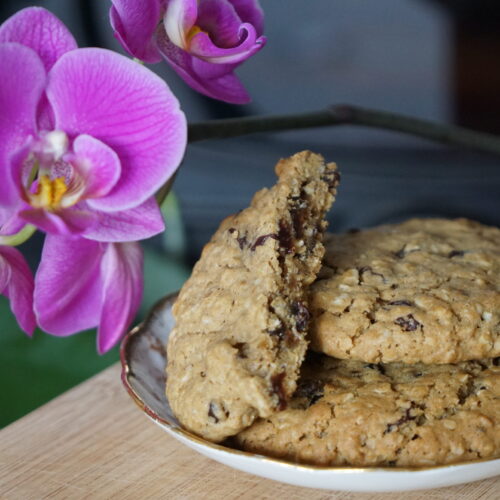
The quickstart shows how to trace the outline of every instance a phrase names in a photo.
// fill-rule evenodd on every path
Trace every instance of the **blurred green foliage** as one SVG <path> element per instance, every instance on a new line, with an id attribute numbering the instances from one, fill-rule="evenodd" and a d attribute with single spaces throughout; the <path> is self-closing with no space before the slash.
<path id="1" fill-rule="evenodd" d="M 20 330 L 5 298 L 0 295 L 0 428 L 17 419 L 77 384 L 102 370 L 119 359 L 119 347 L 115 348 L 103 356 L 97 355 L 95 330 L 64 338 L 53 337 L 37 330 L 31 339 Z M 155 302 L 165 295 L 179 289 L 190 273 L 183 261 L 185 239 L 178 206 L 174 196 L 170 195 L 167 199 L 163 209 L 167 230 L 160 238 L 145 245 L 145 286 L 144 297 L 138 321 L 143 317 Z"/>
<path id="2" fill-rule="evenodd" d="M 95 333 L 90 331 L 66 338 L 60 338 L 47 335 L 37 330 L 32 339 L 25 335 L 19 328 L 10 310 L 6 298 L 0 297 L 0 378 L 1 382 L 0 405 L 0 428 L 16 419 L 118 360 L 118 352 L 116 348 L 102 357 L 96 353 Z"/>

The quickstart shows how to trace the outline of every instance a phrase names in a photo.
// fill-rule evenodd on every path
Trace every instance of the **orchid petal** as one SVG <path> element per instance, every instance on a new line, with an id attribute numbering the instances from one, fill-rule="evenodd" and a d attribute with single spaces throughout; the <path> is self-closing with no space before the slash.
<path id="1" fill-rule="evenodd" d="M 107 249 L 102 262 L 103 286 L 103 301 L 97 340 L 99 353 L 104 353 L 113 347 L 123 335 L 136 314 L 141 302 L 143 290 L 143 254 L 139 243 L 128 243 L 110 244 Z"/>
<path id="2" fill-rule="evenodd" d="M 62 209 L 56 213 L 40 208 L 24 208 L 19 211 L 19 215 L 22 219 L 49 234 L 70 236 L 75 236 L 83 233 L 93 227 L 98 221 L 98 215 L 89 211 L 79 210 L 74 208 Z"/>
<path id="3" fill-rule="evenodd" d="M 73 161 L 78 170 L 78 172 L 85 180 L 86 185 L 85 192 L 85 198 L 97 198 L 107 195 L 116 184 L 120 176 L 121 170 L 121 166 L 120 161 L 116 153 L 104 143 L 86 134 L 82 134 L 76 138 L 73 144 L 73 149 L 75 157 Z"/>
<path id="4" fill-rule="evenodd" d="M 159 36 L 158 39 L 159 46 L 163 56 L 172 67 L 187 84 L 195 90 L 212 98 L 235 104 L 244 104 L 250 102 L 250 96 L 236 75 L 232 73 L 233 65 L 226 65 L 212 64 L 199 59 L 174 45 L 164 36 Z"/>
<path id="5" fill-rule="evenodd" d="M 45 240 L 40 264 L 35 279 L 34 307 L 39 324 L 46 332 L 58 336 L 67 336 L 95 326 L 99 323 L 102 299 L 101 260 L 105 250 L 106 246 L 96 242 L 80 238 L 70 238 L 48 234 Z"/>
<path id="6" fill-rule="evenodd" d="M 9 215 L 9 211 L 17 202 L 19 198 L 19 193 L 10 171 L 6 168 L 10 163 L 10 156 L 25 143 L 29 136 L 36 133 L 36 110 L 46 82 L 46 75 L 42 62 L 33 50 L 16 43 L 6 43 L 0 45 L 0 144 L 0 168 L 3 169 L 0 185 L 0 225 L 4 222 Z"/>
<path id="7" fill-rule="evenodd" d="M 37 122 L 39 130 L 54 130 L 54 119 L 53 112 L 45 94 L 41 98 L 39 104 L 37 114 Z"/>
<path id="8" fill-rule="evenodd" d="M 4 246 L 0 248 L 0 268 L 6 266 L 10 267 L 10 277 L 7 285 L 3 289 L 1 293 L 8 297 L 10 301 L 10 307 L 20 326 L 27 334 L 31 336 L 36 326 L 36 321 L 33 309 L 33 292 L 34 286 L 32 273 L 22 254 L 15 248 Z"/>
<path id="9" fill-rule="evenodd" d="M 208 86 L 212 80 L 216 80 L 229 74 L 233 73 L 237 65 L 231 64 L 215 64 L 196 57 L 190 54 L 190 62 L 191 70 Z"/>
<path id="10" fill-rule="evenodd" d="M 47 94 L 55 114 L 56 127 L 74 137 L 80 134 L 88 134 L 105 143 L 117 153 L 122 167 L 120 179 L 110 193 L 100 201 L 101 210 L 105 206 L 111 210 L 125 209 L 138 205 L 154 194 L 168 179 L 178 167 L 184 153 L 187 137 L 186 121 L 177 101 L 164 81 L 142 66 L 124 57 L 104 49 L 79 49 L 64 55 L 51 70 Z"/>
<path id="11" fill-rule="evenodd" d="M 240 40 L 239 33 L 239 29 L 242 21 L 233 6 L 229 0 L 203 0 L 199 5 L 196 23 L 203 32 L 209 33 L 215 45 L 224 48 L 229 48 L 238 44 Z"/>
<path id="12" fill-rule="evenodd" d="M 7 287 L 10 281 L 11 277 L 11 268 L 8 262 L 3 258 L 2 254 L 2 250 L 9 247 L 4 246 L 0 246 L 0 294 L 2 294 Z"/>
<path id="13" fill-rule="evenodd" d="M 161 18 L 160 0 L 143 0 L 139 1 L 121 0 L 112 0 L 112 6 L 110 10 L 110 20 L 115 36 L 124 48 L 130 55 L 148 63 L 160 62 L 161 58 L 154 42 L 154 34 Z"/>
<path id="14" fill-rule="evenodd" d="M 4 22 L 0 27 L 0 43 L 9 42 L 17 42 L 34 50 L 43 62 L 47 72 L 61 56 L 68 51 L 76 49 L 77 45 L 75 40 L 67 28 L 59 19 L 46 9 L 39 7 L 30 7 L 21 10 Z"/>
<path id="15" fill-rule="evenodd" d="M 208 62 L 219 64 L 239 64 L 250 57 L 264 47 L 266 41 L 265 37 L 256 38 L 256 34 L 253 26 L 244 23 L 241 27 L 241 33 L 247 33 L 242 36 L 243 40 L 241 44 L 232 48 L 220 48 L 215 45 L 207 34 L 203 32 L 199 33 L 192 38 L 190 46 L 190 53 Z"/>
<path id="16" fill-rule="evenodd" d="M 85 237 L 96 241 L 119 242 L 141 240 L 151 237 L 162 232 L 165 228 L 160 209 L 154 197 L 153 196 L 140 205 L 131 209 L 115 212 L 97 212 L 96 214 L 99 218 L 97 223 L 83 234 Z M 90 207 L 99 200 L 88 200 L 86 204 Z"/>
<path id="17" fill-rule="evenodd" d="M 26 224 L 26 221 L 20 217 L 16 211 L 0 228 L 0 245 L 3 236 L 10 236 L 14 235 L 18 233 L 23 229 Z"/>
<path id="18" fill-rule="evenodd" d="M 0 225 L 1 225 L 3 221 L 7 221 L 12 217 L 15 212 L 15 210 L 14 206 L 8 207 L 2 207 L 0 204 Z"/>
<path id="19" fill-rule="evenodd" d="M 16 194 L 16 201 L 19 201 L 25 197 L 25 193 L 34 165 L 33 157 L 30 155 L 36 142 L 33 137 L 30 136 L 25 142 L 10 155 L 10 164 L 8 168 L 10 169 L 10 175 L 14 183 Z"/>
<path id="20" fill-rule="evenodd" d="M 186 49 L 187 47 L 187 41 L 186 36 L 195 24 L 198 13 L 198 4 L 197 0 L 170 0 L 167 5 L 167 6 L 163 21 L 166 33 L 171 42 L 177 46 Z"/>
<path id="21" fill-rule="evenodd" d="M 262 9 L 258 0 L 230 0 L 233 6 L 236 11 L 242 22 L 251 24 L 256 30 L 257 36 L 261 36 L 263 34 L 264 22 L 264 14 Z"/>

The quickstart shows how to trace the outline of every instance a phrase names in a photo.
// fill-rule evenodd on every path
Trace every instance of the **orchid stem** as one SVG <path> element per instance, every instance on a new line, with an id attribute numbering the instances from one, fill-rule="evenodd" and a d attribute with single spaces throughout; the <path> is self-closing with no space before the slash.
<path id="1" fill-rule="evenodd" d="M 255 133 L 280 131 L 331 126 L 348 125 L 361 126 L 389 130 L 426 139 L 433 141 L 455 146 L 459 146 L 500 155 L 500 137 L 491 134 L 483 133 L 460 127 L 440 124 L 432 121 L 420 119 L 394 113 L 347 105 L 336 105 L 322 111 L 299 114 L 259 116 L 240 118 L 221 119 L 190 124 L 188 130 L 188 143 L 211 139 L 220 139 L 241 136 Z"/>
<path id="2" fill-rule="evenodd" d="M 17 234 L 6 236 L 0 236 L 0 245 L 15 246 L 20 245 L 29 239 L 36 231 L 36 227 L 30 224 L 26 224 Z"/>
<path id="3" fill-rule="evenodd" d="M 348 105 L 336 105 L 322 111 L 298 114 L 258 116 L 215 120 L 188 124 L 188 143 L 212 139 L 221 139 L 241 136 L 258 133 L 344 125 L 360 126 L 393 131 L 430 140 L 452 146 L 457 146 L 500 155 L 500 137 L 495 135 L 475 131 L 461 127 L 447 125 L 394 113 Z M 172 185 L 173 178 L 158 192 L 157 199 L 160 204 L 164 200 Z"/>

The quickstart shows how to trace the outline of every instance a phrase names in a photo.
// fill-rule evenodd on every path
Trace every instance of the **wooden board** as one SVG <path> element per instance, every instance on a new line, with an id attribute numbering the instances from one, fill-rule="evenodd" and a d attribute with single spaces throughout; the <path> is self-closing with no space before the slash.
<path id="1" fill-rule="evenodd" d="M 0 431 L 0 499 L 58 499 L 77 498 L 100 499 L 119 498 L 123 500 L 145 498 L 190 499 L 279 499 L 392 500 L 401 499 L 410 500 L 465 499 L 498 500 L 500 488 L 500 477 L 456 487 L 408 493 L 382 494 L 362 494 L 316 490 L 290 486 L 237 471 L 208 459 L 180 444 L 147 419 L 134 404 L 120 384 L 119 367 L 115 365 Z"/>

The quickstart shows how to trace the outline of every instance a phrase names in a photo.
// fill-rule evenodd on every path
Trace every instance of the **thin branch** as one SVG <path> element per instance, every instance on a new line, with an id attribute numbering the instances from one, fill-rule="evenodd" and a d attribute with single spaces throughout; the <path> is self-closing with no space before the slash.
<path id="1" fill-rule="evenodd" d="M 190 143 L 204 140 L 228 138 L 256 133 L 342 125 L 354 125 L 389 130 L 423 138 L 440 143 L 474 149 L 500 155 L 500 138 L 494 135 L 478 132 L 460 127 L 443 125 L 432 121 L 414 118 L 398 114 L 347 105 L 338 105 L 322 111 L 301 114 L 260 116 L 244 118 L 236 118 L 216 120 L 190 124 L 188 135 Z"/>

